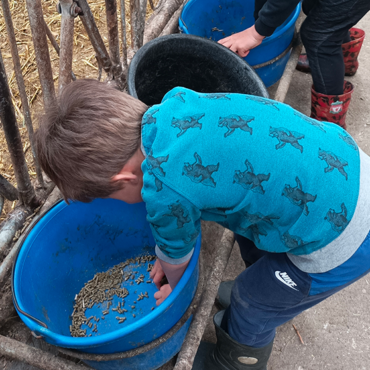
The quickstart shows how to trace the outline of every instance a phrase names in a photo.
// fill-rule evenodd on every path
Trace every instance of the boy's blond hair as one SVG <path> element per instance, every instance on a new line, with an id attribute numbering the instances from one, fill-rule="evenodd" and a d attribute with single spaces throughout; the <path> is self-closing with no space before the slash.
<path id="1" fill-rule="evenodd" d="M 112 181 L 112 177 L 117 174 L 134 154 L 140 146 L 141 138 L 141 124 L 142 116 L 148 108 L 145 104 L 125 93 L 119 91 L 110 85 L 93 80 L 77 80 L 64 88 L 56 102 L 48 109 L 40 120 L 39 128 L 36 134 L 36 142 L 39 161 L 44 171 L 59 188 L 66 199 L 78 200 L 84 202 L 88 202 L 95 198 L 105 197 L 122 188 L 122 183 L 118 181 Z"/>

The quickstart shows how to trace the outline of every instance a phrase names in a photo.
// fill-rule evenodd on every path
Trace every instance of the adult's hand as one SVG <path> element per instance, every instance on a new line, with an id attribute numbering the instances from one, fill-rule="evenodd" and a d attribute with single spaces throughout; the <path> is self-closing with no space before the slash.
<path id="1" fill-rule="evenodd" d="M 241 32 L 237 33 L 225 38 L 218 41 L 218 42 L 236 53 L 241 57 L 245 57 L 249 54 L 250 50 L 260 45 L 265 37 L 258 34 L 255 28 L 254 24 L 253 26 Z"/>

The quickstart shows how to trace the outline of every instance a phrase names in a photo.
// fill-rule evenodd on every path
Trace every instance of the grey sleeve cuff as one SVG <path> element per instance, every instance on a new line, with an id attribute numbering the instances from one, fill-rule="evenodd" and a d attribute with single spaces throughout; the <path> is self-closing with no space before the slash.
<path id="1" fill-rule="evenodd" d="M 163 253 L 157 245 L 156 244 L 155 251 L 157 257 L 165 262 L 166 262 L 173 265 L 178 265 L 188 261 L 192 257 L 194 250 L 194 248 L 186 255 L 183 257 L 178 259 L 174 259 L 167 256 Z"/>

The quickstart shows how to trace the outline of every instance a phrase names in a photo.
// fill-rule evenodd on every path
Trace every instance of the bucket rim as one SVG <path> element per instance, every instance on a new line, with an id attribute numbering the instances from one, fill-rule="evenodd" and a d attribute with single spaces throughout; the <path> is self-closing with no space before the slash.
<path id="1" fill-rule="evenodd" d="M 177 38 L 177 39 L 192 40 L 200 43 L 207 44 L 207 46 L 221 50 L 239 63 L 241 67 L 248 69 L 249 72 L 255 76 L 255 81 L 257 82 L 261 92 L 259 96 L 269 98 L 268 92 L 261 79 L 249 63 L 226 47 L 212 40 L 195 35 L 183 33 L 179 33 L 177 34 L 172 34 L 158 37 L 148 42 L 139 49 L 135 54 L 129 66 L 127 76 L 127 85 L 128 93 L 135 98 L 139 99 L 137 95 L 135 80 L 136 72 L 143 56 L 155 46 Z"/>
<path id="2" fill-rule="evenodd" d="M 186 285 L 197 266 L 200 252 L 201 242 L 201 232 L 197 239 L 193 254 L 191 258 L 188 266 L 176 287 L 164 302 L 154 310 L 136 322 L 117 330 L 94 337 L 87 337 L 79 338 L 55 333 L 49 329 L 44 327 L 26 316 L 16 309 L 22 320 L 35 336 L 46 337 L 54 342 L 52 343 L 62 347 L 79 349 L 103 346 L 121 339 L 126 336 L 149 324 L 160 316 L 173 305 L 176 299 Z M 34 223 L 30 225 L 25 237 L 20 243 L 19 250 L 13 265 L 12 284 L 13 300 L 16 301 L 20 309 L 26 312 L 25 306 L 20 298 L 19 299 L 21 282 L 19 280 L 19 265 L 25 263 L 28 258 L 25 258 L 30 247 L 32 246 L 30 238 L 35 238 L 32 234 L 36 227 L 42 228 L 37 234 L 46 227 L 48 222 L 67 207 L 80 202 L 73 202 L 69 205 L 63 200 L 59 200 Z M 48 215 L 53 218 L 48 218 L 47 223 L 45 217 Z M 145 202 L 138 202 L 137 204 L 142 204 Z M 113 200 L 119 202 L 121 201 Z"/>
<path id="3" fill-rule="evenodd" d="M 284 34 L 296 21 L 297 20 L 301 10 L 301 2 L 299 2 L 293 12 L 289 15 L 290 19 L 284 26 L 276 32 L 274 32 L 271 36 L 265 37 L 260 46 L 265 46 L 269 44 Z M 180 14 L 179 21 L 179 25 L 180 29 L 185 33 L 183 34 L 192 35 L 189 32 L 185 22 L 183 19 L 183 15 L 187 12 L 189 7 L 198 0 L 188 0 L 185 4 Z"/>

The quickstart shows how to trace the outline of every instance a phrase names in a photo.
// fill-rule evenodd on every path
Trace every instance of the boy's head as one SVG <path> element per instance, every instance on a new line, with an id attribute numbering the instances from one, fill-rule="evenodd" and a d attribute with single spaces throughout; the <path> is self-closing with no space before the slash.
<path id="1" fill-rule="evenodd" d="M 65 198 L 87 202 L 95 198 L 107 197 L 121 190 L 125 185 L 124 177 L 116 177 L 127 163 L 134 157 L 140 147 L 141 137 L 141 124 L 142 116 L 148 108 L 145 104 L 123 92 L 116 90 L 113 86 L 93 80 L 77 80 L 64 88 L 56 102 L 47 110 L 40 121 L 39 129 L 36 134 L 36 142 L 38 158 L 43 170 L 59 188 Z"/>

